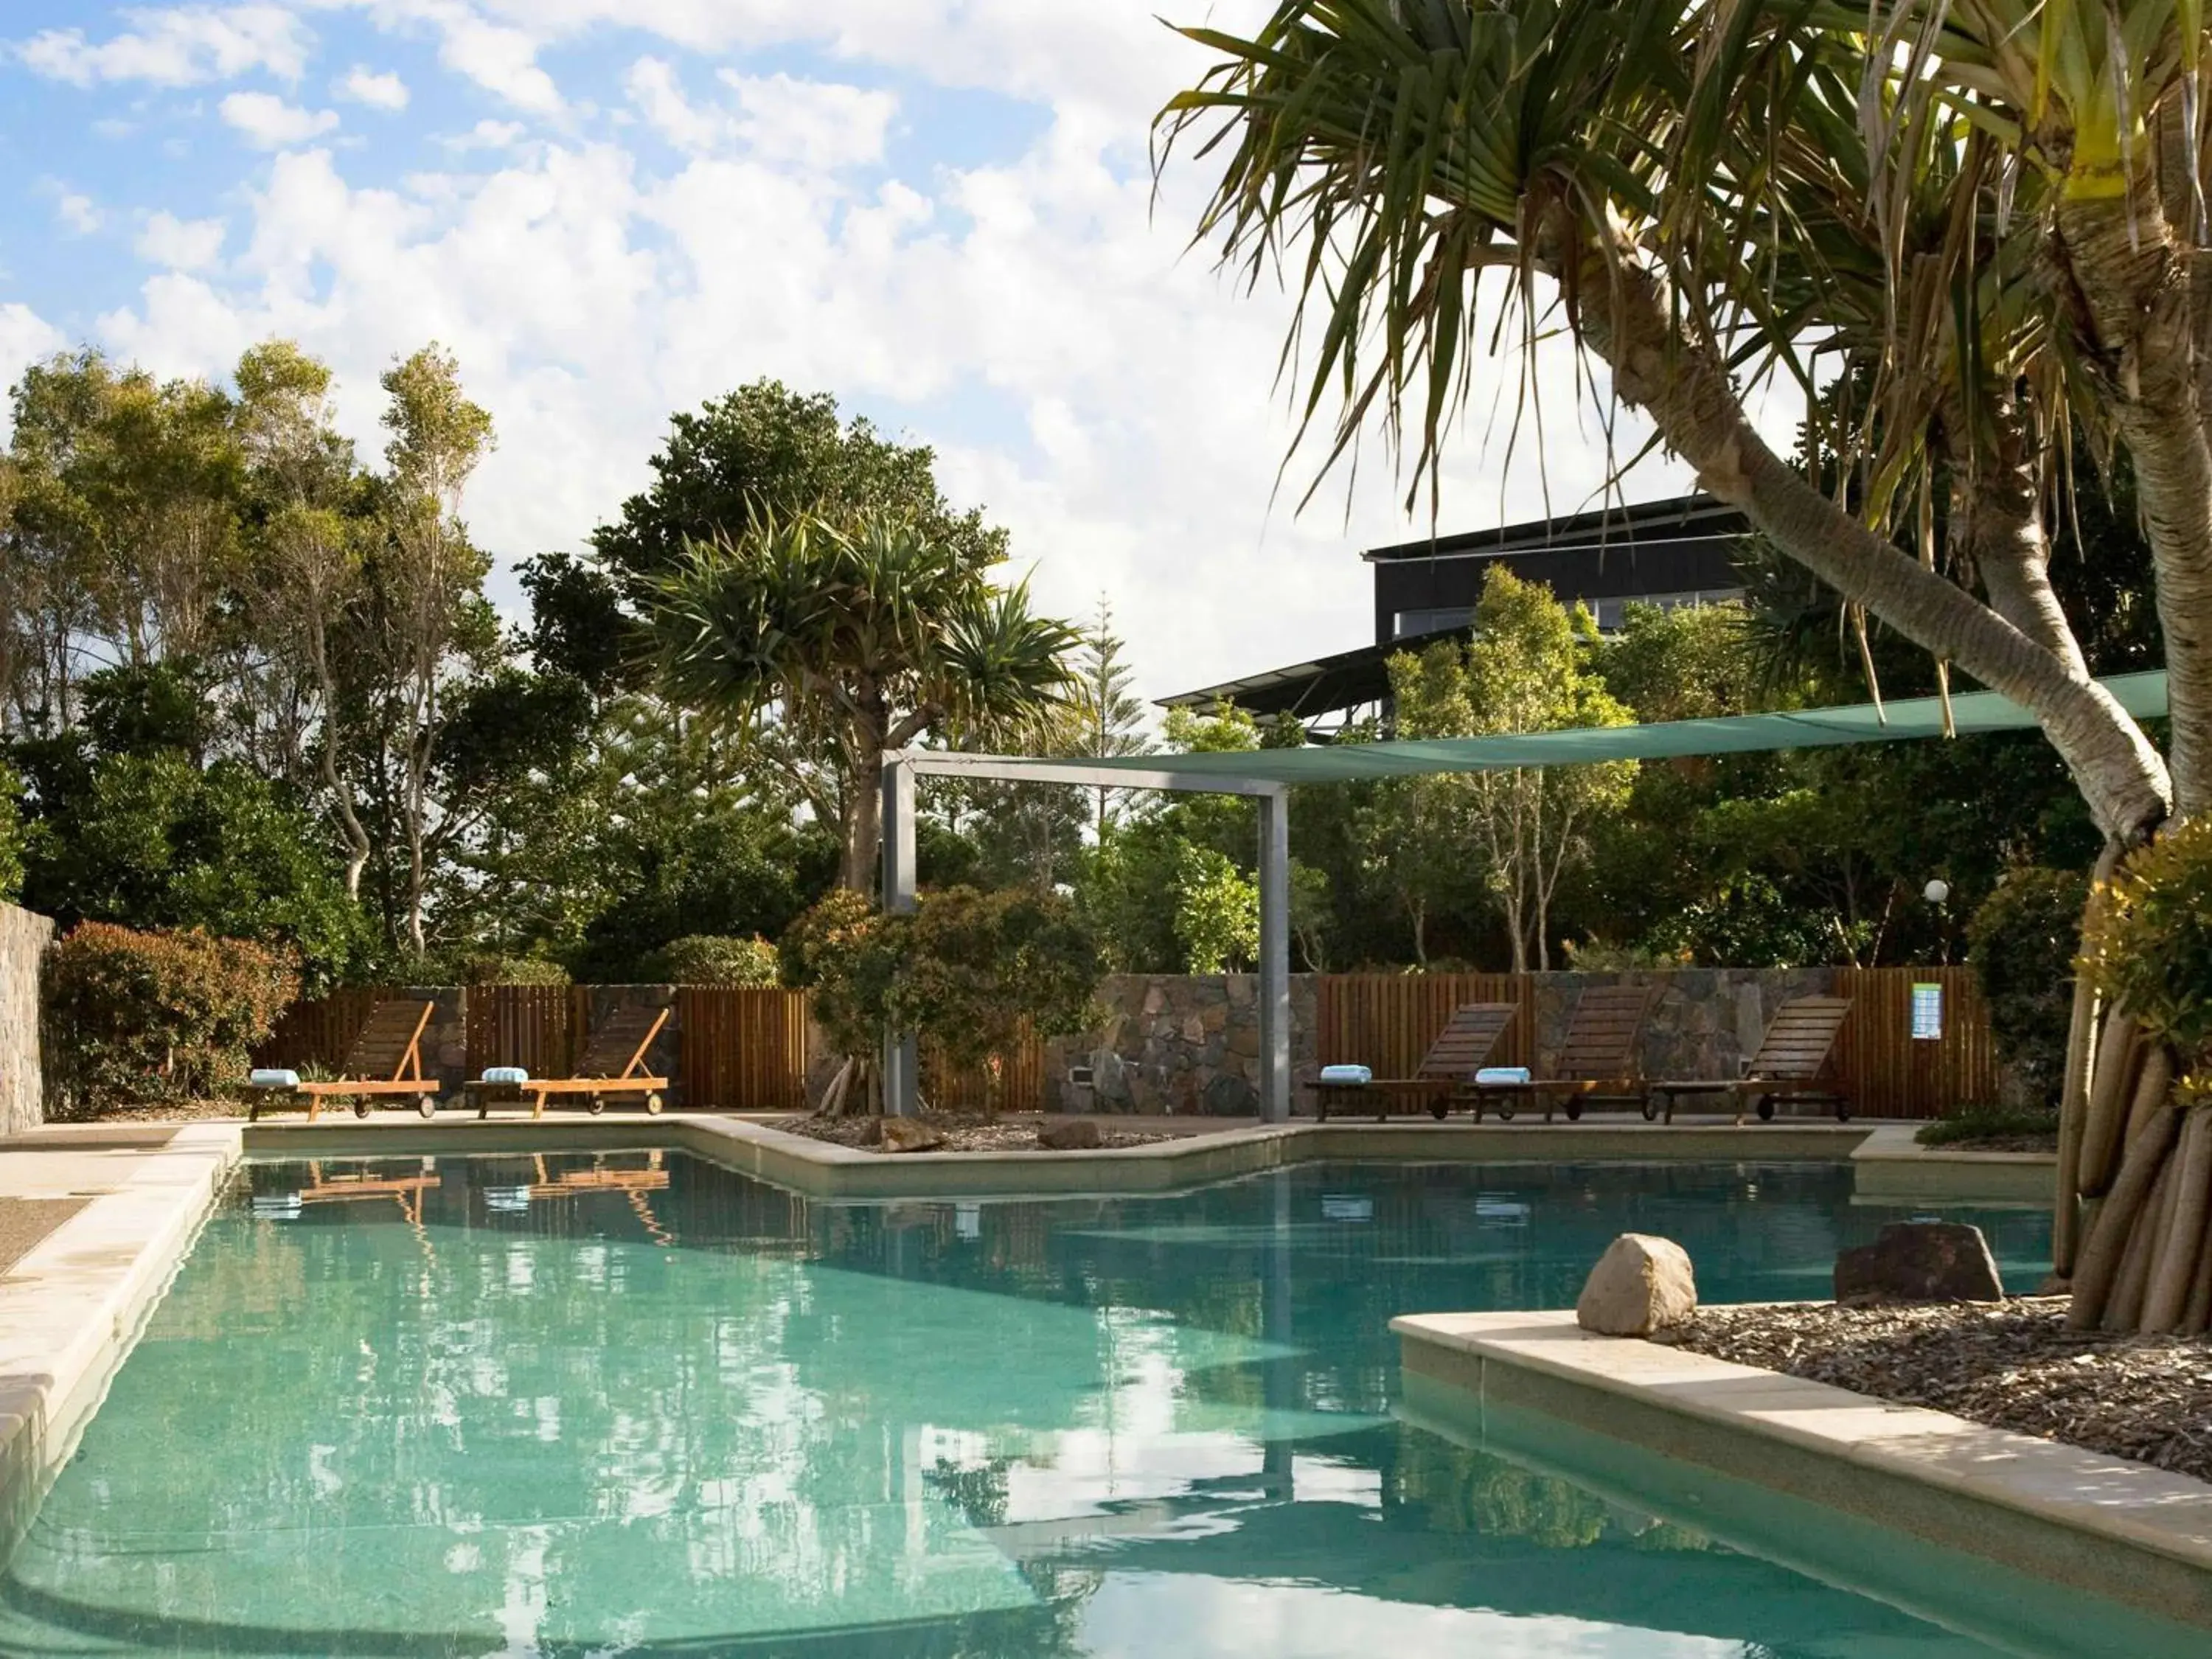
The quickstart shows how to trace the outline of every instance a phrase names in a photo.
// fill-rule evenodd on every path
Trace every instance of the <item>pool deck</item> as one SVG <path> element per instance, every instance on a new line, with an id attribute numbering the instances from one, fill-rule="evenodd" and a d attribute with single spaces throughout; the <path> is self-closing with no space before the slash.
<path id="1" fill-rule="evenodd" d="M 0 1545 L 11 1546 L 34 1514 L 52 1473 L 64 1461 L 186 1253 L 242 1146 L 238 1126 L 213 1122 L 176 1127 L 119 1126 L 114 1129 L 55 1127 L 0 1143 L 0 1204 L 78 1206 L 0 1276 Z"/>
<path id="2" fill-rule="evenodd" d="M 1455 1421 L 1482 1437 L 1492 1421 L 1528 1413 L 1695 1468 L 1997 1564 L 2041 1584 L 2063 1586 L 2165 1620 L 2212 1630 L 2212 1485 L 2133 1462 L 1639 1340 L 1596 1336 L 1579 1329 L 1571 1311 L 1425 1315 L 1396 1318 L 1408 1407 L 1417 1417 Z M 1689 1495 L 1699 1515 L 1724 1523 L 1732 1499 L 1711 1487 Z M 1795 1542 L 1816 1571 L 1823 1541 L 1800 1526 Z"/>

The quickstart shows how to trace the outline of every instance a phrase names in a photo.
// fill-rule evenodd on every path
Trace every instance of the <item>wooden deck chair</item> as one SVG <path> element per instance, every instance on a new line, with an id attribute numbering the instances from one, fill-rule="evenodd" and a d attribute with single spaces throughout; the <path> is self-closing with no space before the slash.
<path id="1" fill-rule="evenodd" d="M 595 1028 L 570 1077 L 560 1079 L 532 1079 L 512 1086 L 532 1102 L 532 1118 L 541 1118 L 550 1097 L 583 1095 L 593 1115 L 605 1111 L 608 1096 L 641 1095 L 646 1112 L 658 1115 L 664 1105 L 662 1091 L 670 1087 L 669 1079 L 644 1073 L 647 1052 L 671 1018 L 671 1009 L 628 1008 L 610 1015 Z M 488 1117 L 492 1103 L 487 1085 L 480 1082 L 471 1085 L 478 1094 L 479 1118 Z"/>
<path id="2" fill-rule="evenodd" d="M 423 1117 L 434 1116 L 441 1086 L 426 1075 L 421 1054 L 421 1041 L 436 1006 L 429 1000 L 388 999 L 378 1003 L 354 1038 L 341 1065 L 339 1079 L 329 1081 L 291 1081 L 270 1094 L 304 1100 L 310 1121 L 315 1121 L 324 1099 L 350 1097 L 356 1116 L 367 1117 L 378 1097 L 413 1096 Z M 258 1095 L 249 1109 L 249 1121 L 258 1120 L 264 1097 Z"/>
<path id="3" fill-rule="evenodd" d="M 1643 1030 L 1657 991 L 1650 986 L 1620 985 L 1587 988 L 1579 995 L 1560 1050 L 1548 1074 L 1540 1073 L 1525 1083 L 1486 1084 L 1473 1091 L 1477 1121 L 1488 1106 L 1509 1121 L 1518 1101 L 1533 1098 L 1540 1103 L 1548 1123 L 1555 1109 L 1563 1106 L 1570 1121 L 1577 1121 L 1590 1099 L 1642 1100 L 1644 1096 L 1640 1052 Z"/>
<path id="4" fill-rule="evenodd" d="M 1814 995 L 1791 1000 L 1778 1009 L 1742 1078 L 1730 1080 L 1670 1080 L 1653 1084 L 1644 1111 L 1647 1121 L 1662 1115 L 1669 1123 L 1678 1100 L 1690 1094 L 1722 1094 L 1734 1097 L 1736 1124 L 1741 1126 L 1747 1109 L 1755 1105 L 1761 1121 L 1772 1121 L 1779 1101 L 1812 1101 L 1832 1106 L 1839 1121 L 1849 1121 L 1850 1103 L 1834 1086 L 1834 1049 L 1852 1005 L 1849 998 Z"/>
<path id="5" fill-rule="evenodd" d="M 1455 1010 L 1411 1078 L 1346 1084 L 1326 1083 L 1317 1078 L 1313 1081 L 1318 1119 L 1326 1121 L 1331 1111 L 1372 1104 L 1379 1122 L 1385 1117 L 1393 1099 L 1409 1098 L 1417 1105 L 1425 1103 L 1433 1116 L 1442 1121 L 1455 1104 L 1468 1102 L 1474 1073 L 1486 1064 L 1519 1009 L 1518 1004 L 1466 1004 Z"/>

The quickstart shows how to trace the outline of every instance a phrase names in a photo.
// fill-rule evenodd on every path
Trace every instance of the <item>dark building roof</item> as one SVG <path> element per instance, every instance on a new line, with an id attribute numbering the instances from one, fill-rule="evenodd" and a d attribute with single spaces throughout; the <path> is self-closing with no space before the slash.
<path id="1" fill-rule="evenodd" d="M 1671 604 L 1715 600 L 1740 590 L 1732 550 L 1749 527 L 1740 512 L 1704 496 L 1689 496 L 1377 548 L 1361 554 L 1374 571 L 1374 637 L 1370 645 L 1161 699 L 1161 706 L 1209 710 L 1228 702 L 1256 714 L 1289 713 L 1309 719 L 1382 701 L 1389 696 L 1387 662 L 1395 653 L 1466 630 L 1488 568 L 1501 561 L 1522 580 L 1545 582 L 1564 602 L 1583 601 L 1604 628 L 1618 626 L 1622 605 L 1632 600 Z"/>

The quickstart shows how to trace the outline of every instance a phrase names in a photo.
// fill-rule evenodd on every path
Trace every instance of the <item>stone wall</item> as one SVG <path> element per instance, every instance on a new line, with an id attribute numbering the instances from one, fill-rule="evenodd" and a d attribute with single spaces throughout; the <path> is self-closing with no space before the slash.
<path id="1" fill-rule="evenodd" d="M 13 905 L 0 903 L 0 1134 L 18 1134 L 38 1127 L 44 1121 L 40 987 L 42 959 L 56 930 L 52 920 Z"/>
<path id="2" fill-rule="evenodd" d="M 1252 1115 L 1259 1112 L 1255 975 L 1113 975 L 1100 989 L 1110 1018 L 1102 1032 L 1047 1043 L 1045 1109 L 1164 1115 Z M 1795 997 L 1826 994 L 1833 986 L 1832 969 L 1698 969 L 1607 974 L 1556 973 L 1531 975 L 1540 1060 L 1557 1054 L 1577 1000 L 1585 988 L 1626 982 L 1656 984 L 1660 989 L 1644 1032 L 1643 1068 L 1649 1078 L 1713 1079 L 1737 1077 L 1780 1004 Z M 1312 975 L 1292 975 L 1292 1078 L 1308 1078 L 1317 1064 L 1316 981 Z M 1069 1085 L 1070 1067 L 1091 1066 L 1094 1082 L 1087 1091 Z M 1294 1088 L 1294 1110 L 1305 1110 L 1304 1090 Z"/>
<path id="3" fill-rule="evenodd" d="M 1586 988 L 1625 984 L 1651 984 L 1659 988 L 1643 1033 L 1643 1075 L 1650 1079 L 1727 1079 L 1741 1075 L 1741 1064 L 1757 1051 L 1768 1022 L 1784 1002 L 1798 997 L 1828 994 L 1834 987 L 1833 969 L 1818 967 L 1793 969 L 1685 969 L 1603 973 L 1550 973 L 1534 975 L 1539 1054 L 1547 1060 L 1559 1053 L 1579 994 Z"/>
<path id="4" fill-rule="evenodd" d="M 1259 1042 L 1256 975 L 1109 975 L 1098 994 L 1110 1013 L 1106 1029 L 1092 1036 L 1056 1039 L 1046 1045 L 1046 1109 L 1231 1116 L 1258 1115 Z M 1311 975 L 1291 976 L 1292 1075 L 1315 1064 L 1315 982 Z M 1071 1087 L 1066 1077 L 1071 1067 L 1088 1065 L 1094 1080 L 1088 1092 Z"/>

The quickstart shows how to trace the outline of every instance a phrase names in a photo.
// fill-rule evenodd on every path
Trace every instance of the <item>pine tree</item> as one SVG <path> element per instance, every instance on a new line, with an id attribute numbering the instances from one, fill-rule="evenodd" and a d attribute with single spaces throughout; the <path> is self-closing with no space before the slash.
<path id="1" fill-rule="evenodd" d="M 1113 630 L 1110 602 L 1102 594 L 1095 623 L 1083 634 L 1078 653 L 1074 702 L 1080 754 L 1090 758 L 1103 759 L 1146 753 L 1152 745 L 1144 727 L 1145 705 L 1131 690 L 1135 676 L 1123 659 L 1124 643 Z M 1097 831 L 1102 842 L 1113 821 L 1114 798 L 1122 793 L 1102 786 L 1097 789 Z"/>

